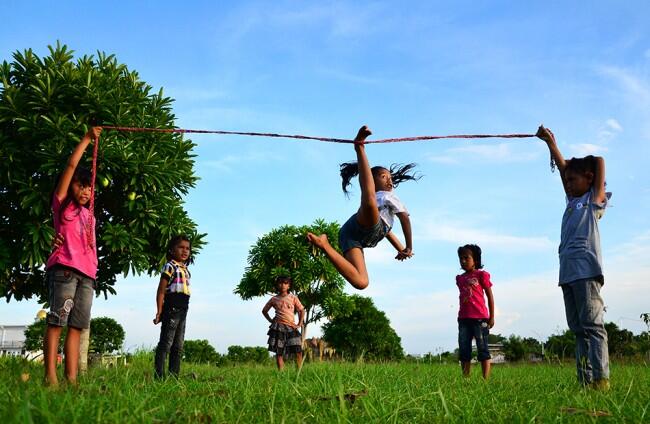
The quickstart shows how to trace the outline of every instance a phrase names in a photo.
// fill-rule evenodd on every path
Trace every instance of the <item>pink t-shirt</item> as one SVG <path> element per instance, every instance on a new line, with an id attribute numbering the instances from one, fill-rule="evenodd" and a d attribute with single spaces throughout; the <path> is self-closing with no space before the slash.
<path id="1" fill-rule="evenodd" d="M 46 266 L 48 268 L 58 264 L 73 268 L 92 279 L 96 278 L 97 267 L 98 263 L 95 239 L 94 217 L 92 217 L 88 208 L 78 206 L 74 201 L 70 202 L 63 213 L 59 213 L 61 202 L 54 194 L 52 204 L 55 233 L 61 233 L 64 238 L 64 243 L 49 256 Z"/>
<path id="2" fill-rule="evenodd" d="M 275 322 L 288 325 L 295 327 L 295 311 L 300 311 L 304 309 L 297 296 L 290 293 L 283 297 L 278 295 L 274 296 L 268 301 L 263 310 L 268 311 L 271 307 L 275 309 Z"/>
<path id="3" fill-rule="evenodd" d="M 487 271 L 481 270 L 474 270 L 474 271 L 456 276 L 456 283 L 460 291 L 459 304 L 460 304 L 458 318 L 485 319 L 489 319 L 489 312 L 485 302 L 484 289 L 491 287 L 490 275 Z"/>

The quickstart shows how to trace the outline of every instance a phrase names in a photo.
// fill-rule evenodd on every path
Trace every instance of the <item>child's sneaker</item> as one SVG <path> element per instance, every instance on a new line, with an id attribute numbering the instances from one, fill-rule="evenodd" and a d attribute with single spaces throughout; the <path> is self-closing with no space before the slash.
<path id="1" fill-rule="evenodd" d="M 590 388 L 597 391 L 601 391 L 605 392 L 610 390 L 610 384 L 609 379 L 600 379 L 594 381 L 590 384 Z"/>

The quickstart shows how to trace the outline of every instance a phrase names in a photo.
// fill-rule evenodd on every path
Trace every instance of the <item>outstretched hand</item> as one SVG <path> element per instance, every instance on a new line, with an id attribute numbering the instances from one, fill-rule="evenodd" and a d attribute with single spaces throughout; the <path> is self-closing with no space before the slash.
<path id="1" fill-rule="evenodd" d="M 550 129 L 546 128 L 542 125 L 540 125 L 535 135 L 539 138 L 547 143 L 551 142 L 555 143 L 555 138 L 553 133 Z"/>
<path id="2" fill-rule="evenodd" d="M 414 255 L 411 249 L 410 248 L 406 248 L 401 251 L 400 250 L 395 258 L 396 260 L 402 261 L 410 258 Z"/>
<path id="3" fill-rule="evenodd" d="M 359 130 L 357 135 L 354 140 L 355 144 L 362 144 L 364 143 L 366 138 L 372 134 L 372 131 L 365 125 L 359 129 Z"/>

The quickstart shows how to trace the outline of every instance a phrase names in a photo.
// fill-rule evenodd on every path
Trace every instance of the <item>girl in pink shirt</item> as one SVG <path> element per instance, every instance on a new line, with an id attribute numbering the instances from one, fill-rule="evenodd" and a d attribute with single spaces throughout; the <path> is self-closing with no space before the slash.
<path id="1" fill-rule="evenodd" d="M 279 370 L 282 370 L 284 366 L 284 355 L 295 354 L 298 369 L 302 366 L 302 339 L 300 331 L 298 329 L 302 327 L 304 320 L 304 309 L 297 296 L 293 294 L 289 293 L 292 281 L 290 277 L 283 276 L 276 279 L 276 283 L 277 295 L 271 298 L 263 308 L 262 313 L 267 320 L 271 323 L 268 333 L 268 350 L 276 353 L 276 362 Z M 275 308 L 275 316 L 272 320 L 268 313 L 271 308 Z M 299 316 L 298 324 L 295 324 L 295 313 L 297 312 Z"/>
<path id="2" fill-rule="evenodd" d="M 468 377 L 470 373 L 472 346 L 471 348 L 472 339 L 476 339 L 477 351 L 477 359 L 481 362 L 482 372 L 485 379 L 489 377 L 491 365 L 488 344 L 489 329 L 494 326 L 494 301 L 491 287 L 490 274 L 486 271 L 482 270 L 483 266 L 481 262 L 481 249 L 478 245 L 468 244 L 458 248 L 458 254 L 461 267 L 465 272 L 456 276 L 456 283 L 460 291 L 458 320 L 459 334 L 459 355 L 464 376 Z M 487 308 L 484 296 L 487 297 L 488 303 Z"/>
<path id="3" fill-rule="evenodd" d="M 56 372 L 57 352 L 62 328 L 67 325 L 68 329 L 64 346 L 65 362 L 65 376 L 69 383 L 76 384 L 80 347 L 80 336 L 83 329 L 90 328 L 90 311 L 94 294 L 94 285 L 97 269 L 97 253 L 95 239 L 95 220 L 88 208 L 91 195 L 91 175 L 89 171 L 77 166 L 91 140 L 97 140 L 101 132 L 101 127 L 93 127 L 84 136 L 69 157 L 66 167 L 59 177 L 52 198 L 52 210 L 54 218 L 54 229 L 58 238 L 55 249 L 47 261 L 46 272 L 50 310 L 47 316 L 47 326 L 44 338 L 44 358 L 45 376 L 44 380 L 46 385 L 57 385 L 58 381 Z"/>

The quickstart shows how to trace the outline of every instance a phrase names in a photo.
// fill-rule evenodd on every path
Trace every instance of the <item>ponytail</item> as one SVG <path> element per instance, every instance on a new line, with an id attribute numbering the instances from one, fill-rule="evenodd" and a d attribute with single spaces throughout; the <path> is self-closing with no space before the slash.
<path id="1" fill-rule="evenodd" d="M 342 189 L 346 196 L 349 196 L 349 193 L 347 189 L 351 183 L 351 179 L 359 174 L 359 169 L 358 164 L 355 160 L 355 162 L 348 162 L 340 164 L 340 173 L 342 180 Z"/>

